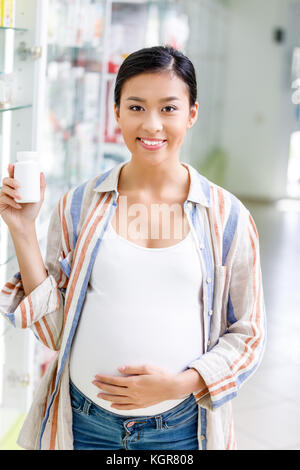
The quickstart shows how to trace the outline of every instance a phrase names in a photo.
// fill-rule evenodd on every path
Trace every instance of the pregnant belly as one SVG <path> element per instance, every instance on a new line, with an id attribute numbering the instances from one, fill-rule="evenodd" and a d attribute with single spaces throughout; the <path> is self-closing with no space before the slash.
<path id="1" fill-rule="evenodd" d="M 71 349 L 70 362 L 70 376 L 75 385 L 90 398 L 97 402 L 97 394 L 100 390 L 91 383 L 94 379 L 95 374 L 122 376 L 117 367 L 126 364 L 135 365 L 139 364 L 150 363 L 166 368 L 169 372 L 178 373 L 186 369 L 188 364 L 201 355 L 201 335 L 199 315 L 190 316 L 189 321 L 179 312 L 157 312 L 151 316 L 144 311 L 143 315 L 135 313 L 129 308 L 127 312 L 121 311 L 115 312 L 109 311 L 109 315 L 102 314 L 86 302 L 76 332 Z"/>

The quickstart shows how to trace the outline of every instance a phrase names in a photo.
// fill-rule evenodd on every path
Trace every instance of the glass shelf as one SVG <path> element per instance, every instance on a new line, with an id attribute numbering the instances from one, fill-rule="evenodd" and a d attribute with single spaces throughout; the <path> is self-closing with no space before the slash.
<path id="1" fill-rule="evenodd" d="M 11 104 L 4 105 L 0 105 L 0 113 L 3 112 L 7 111 L 18 110 L 26 108 L 28 108 L 32 107 L 32 104 L 15 104 L 9 103 Z"/>
<path id="2" fill-rule="evenodd" d="M 26 32 L 29 30 L 24 28 L 9 27 L 5 27 L 1 26 L 0 29 L 0 31 L 4 31 L 9 30 L 20 32 L 20 31 L 22 32 Z"/>
<path id="3" fill-rule="evenodd" d="M 68 45 L 60 44 L 56 42 L 48 42 L 47 46 L 50 47 L 61 49 L 97 49 L 97 51 L 103 51 L 104 49 L 104 47 L 102 43 L 100 44 L 84 43 L 81 45 Z"/>

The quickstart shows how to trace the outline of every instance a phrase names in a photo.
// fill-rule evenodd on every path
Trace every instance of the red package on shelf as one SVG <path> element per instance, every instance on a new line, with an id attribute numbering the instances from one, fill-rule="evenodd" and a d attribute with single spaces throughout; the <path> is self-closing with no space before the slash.
<path id="1" fill-rule="evenodd" d="M 108 73 L 117 73 L 120 67 L 120 64 L 118 64 L 109 60 L 108 63 Z"/>

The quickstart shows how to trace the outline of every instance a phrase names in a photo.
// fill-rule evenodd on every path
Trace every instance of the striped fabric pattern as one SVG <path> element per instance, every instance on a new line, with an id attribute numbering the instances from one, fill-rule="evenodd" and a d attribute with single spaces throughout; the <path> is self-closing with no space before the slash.
<path id="1" fill-rule="evenodd" d="M 199 449 L 237 449 L 235 437 L 231 401 L 237 394 L 240 387 L 252 374 L 261 362 L 265 345 L 265 313 L 260 262 L 258 233 L 250 213 L 237 198 L 224 189 L 207 180 L 189 164 L 183 163 L 190 173 L 190 190 L 184 206 L 202 267 L 203 289 L 204 354 L 186 366 L 198 370 L 205 382 L 209 393 L 201 391 L 193 392 L 199 408 L 198 431 Z M 69 354 L 80 316 L 92 269 L 104 234 L 118 204 L 117 183 L 124 161 L 110 170 L 70 190 L 62 196 L 52 213 L 49 224 L 45 265 L 48 275 L 44 282 L 25 297 L 20 273 L 16 273 L 3 287 L 0 294 L 0 313 L 17 328 L 31 328 L 35 336 L 46 346 L 58 352 L 42 379 L 18 439 L 19 446 L 29 449 L 73 449 L 72 430 L 72 413 L 69 390 Z"/>

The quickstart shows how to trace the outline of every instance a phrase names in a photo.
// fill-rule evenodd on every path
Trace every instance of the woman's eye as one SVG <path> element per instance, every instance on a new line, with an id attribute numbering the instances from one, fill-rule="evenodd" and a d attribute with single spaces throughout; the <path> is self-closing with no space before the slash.
<path id="1" fill-rule="evenodd" d="M 174 110 L 176 110 L 176 108 L 172 106 L 167 106 L 164 108 L 162 109 L 171 108 Z"/>
<path id="2" fill-rule="evenodd" d="M 141 106 L 132 106 L 128 109 L 133 110 L 133 108 L 141 108 Z"/>
<path id="3" fill-rule="evenodd" d="M 141 108 L 141 106 L 135 105 L 133 106 L 132 106 L 128 109 L 133 110 L 135 109 L 133 108 Z M 176 110 L 176 108 L 172 106 L 167 106 L 162 109 L 165 109 L 170 108 L 174 110 Z"/>

